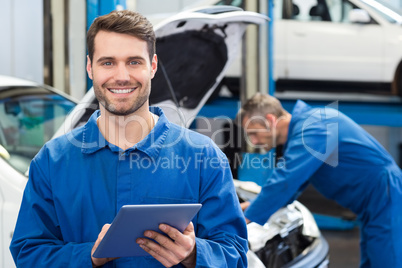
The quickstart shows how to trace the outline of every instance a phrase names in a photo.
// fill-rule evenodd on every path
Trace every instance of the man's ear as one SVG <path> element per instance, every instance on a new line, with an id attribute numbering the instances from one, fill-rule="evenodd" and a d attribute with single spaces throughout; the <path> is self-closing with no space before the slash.
<path id="1" fill-rule="evenodd" d="M 151 64 L 151 75 L 152 73 L 151 78 L 153 78 L 154 77 L 157 70 L 157 65 L 158 61 L 157 56 L 158 55 L 154 54 Z"/>
<path id="2" fill-rule="evenodd" d="M 86 68 L 88 75 L 88 77 L 92 80 L 93 80 L 92 71 L 92 66 L 91 61 L 88 55 L 87 56 L 87 64 Z"/>
<path id="3" fill-rule="evenodd" d="M 266 116 L 265 117 L 268 123 L 270 128 L 272 128 L 276 126 L 276 123 L 277 119 L 275 115 L 271 114 L 266 114 Z"/>

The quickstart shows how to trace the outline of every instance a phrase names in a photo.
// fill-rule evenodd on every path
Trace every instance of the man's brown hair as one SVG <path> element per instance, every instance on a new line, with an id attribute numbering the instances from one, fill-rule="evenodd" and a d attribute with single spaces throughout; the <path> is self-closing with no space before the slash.
<path id="1" fill-rule="evenodd" d="M 246 102 L 242 107 L 238 113 L 235 121 L 238 125 L 242 125 L 242 120 L 246 117 L 250 118 L 255 117 L 264 118 L 268 114 L 274 115 L 278 118 L 284 115 L 287 112 L 283 108 L 279 100 L 274 97 L 267 94 L 261 93 L 257 93 Z"/>
<path id="2" fill-rule="evenodd" d="M 114 11 L 106 15 L 101 16 L 95 19 L 89 29 L 87 33 L 87 44 L 89 57 L 92 63 L 95 47 L 94 41 L 96 34 L 100 31 L 113 32 L 117 33 L 126 34 L 136 37 L 142 40 L 147 42 L 148 51 L 151 63 L 153 57 L 155 53 L 155 41 L 156 39 L 152 24 L 142 15 L 136 12 L 127 10 L 121 11 Z"/>

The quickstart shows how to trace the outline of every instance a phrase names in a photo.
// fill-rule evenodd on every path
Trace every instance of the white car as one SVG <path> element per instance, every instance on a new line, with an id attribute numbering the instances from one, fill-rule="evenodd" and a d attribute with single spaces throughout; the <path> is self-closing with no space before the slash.
<path id="1" fill-rule="evenodd" d="M 278 91 L 289 90 L 365 92 L 372 92 L 402 96 L 402 17 L 397 9 L 385 4 L 383 0 L 269 0 L 274 2 L 272 14 L 273 28 L 273 77 Z M 233 94 L 238 94 L 240 85 L 241 61 L 239 57 L 229 69 L 223 82 Z M 218 5 L 227 4 L 243 7 L 244 0 L 206 0 L 198 2 L 199 6 L 205 3 Z"/>
<path id="2" fill-rule="evenodd" d="M 351 90 L 390 91 L 392 87 L 392 93 L 402 96 L 402 17 L 394 10 L 374 0 L 274 0 L 274 62 L 275 70 L 274 75 L 278 89 L 286 87 L 301 87 L 321 90 L 325 88 L 339 90 Z"/>
<path id="3" fill-rule="evenodd" d="M 23 192 L 27 181 L 27 173 L 31 160 L 47 140 L 51 139 L 56 130 L 60 127 L 70 110 L 74 109 L 76 102 L 72 98 L 55 89 L 32 82 L 20 79 L 4 76 L 0 76 L 0 267 L 15 267 L 10 253 L 9 248 L 19 210 Z"/>

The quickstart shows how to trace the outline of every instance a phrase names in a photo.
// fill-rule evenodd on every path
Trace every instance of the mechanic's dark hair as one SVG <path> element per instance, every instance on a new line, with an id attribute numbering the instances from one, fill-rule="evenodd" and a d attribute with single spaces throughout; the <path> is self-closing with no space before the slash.
<path id="1" fill-rule="evenodd" d="M 142 15 L 136 12 L 127 10 L 121 11 L 112 11 L 111 13 L 99 17 L 94 20 L 87 33 L 87 44 L 89 57 L 92 64 L 95 47 L 94 41 L 96 36 L 99 31 L 113 32 L 117 33 L 126 34 L 136 37 L 142 40 L 147 42 L 148 51 L 151 63 L 153 57 L 155 53 L 155 41 L 156 39 L 152 24 Z"/>
<path id="2" fill-rule="evenodd" d="M 261 93 L 257 93 L 246 102 L 242 107 L 237 114 L 235 121 L 241 127 L 242 122 L 245 117 L 249 118 L 264 118 L 268 114 L 272 114 L 278 118 L 286 114 L 286 112 L 283 108 L 279 100 L 276 98 L 267 94 Z"/>

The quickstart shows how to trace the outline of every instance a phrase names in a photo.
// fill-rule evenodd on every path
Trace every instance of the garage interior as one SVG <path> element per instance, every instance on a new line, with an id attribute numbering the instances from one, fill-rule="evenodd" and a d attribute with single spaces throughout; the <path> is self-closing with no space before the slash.
<path id="1" fill-rule="evenodd" d="M 54 87 L 80 100 L 92 85 L 86 74 L 86 50 L 85 39 L 88 26 L 96 16 L 118 9 L 131 9 L 146 13 L 152 9 L 150 2 L 138 0 L 111 0 L 107 1 L 93 0 L 7 0 L 2 3 L 5 12 L 0 18 L 0 33 L 7 42 L 0 42 L 0 57 L 3 62 L 0 66 L 0 74 L 18 77 Z M 250 25 L 242 41 L 241 50 L 241 76 L 236 85 L 222 84 L 199 113 L 199 117 L 209 118 L 209 123 L 215 128 L 202 132 L 207 136 L 222 128 L 227 121 L 216 119 L 222 116 L 234 119 L 240 104 L 259 91 L 274 95 L 283 103 L 285 110 L 291 110 L 297 99 L 301 99 L 312 105 L 325 105 L 336 102 L 341 110 L 354 120 L 379 141 L 401 167 L 402 163 L 402 101 L 399 96 L 348 90 L 339 93 L 333 88 L 306 90 L 295 89 L 290 85 L 276 85 L 273 76 L 272 31 L 275 21 L 271 19 L 270 23 L 258 26 Z M 354 214 L 333 201 L 327 199 L 312 187 L 308 187 L 297 200 L 306 206 L 313 214 L 322 233 L 329 245 L 330 267 L 358 267 L 360 262 L 359 241 L 360 237 L 358 223 Z M 274 7 L 273 0 L 245 0 L 241 7 L 245 10 L 253 11 L 272 16 Z M 245 146 L 244 141 L 240 141 L 234 148 L 221 148 L 228 155 L 243 152 L 252 154 L 261 152 Z M 170 10 L 174 8 L 178 11 L 194 1 L 173 1 L 155 8 Z M 218 146 L 228 143 L 223 133 L 213 137 Z M 197 121 L 190 126 L 195 130 L 204 128 L 203 121 Z M 242 180 L 243 171 L 234 170 L 234 179 Z M 169 53 L 174 44 L 160 53 Z M 261 184 L 264 178 L 254 178 Z M 255 171 L 244 176 L 255 176 Z M 25 30 L 28 24 L 31 30 Z M 197 102 L 188 105 L 196 106 Z M 220 1 L 229 3 L 233 1 Z"/>

